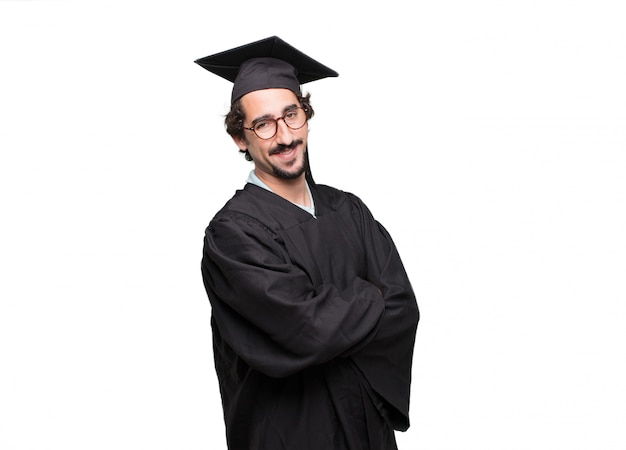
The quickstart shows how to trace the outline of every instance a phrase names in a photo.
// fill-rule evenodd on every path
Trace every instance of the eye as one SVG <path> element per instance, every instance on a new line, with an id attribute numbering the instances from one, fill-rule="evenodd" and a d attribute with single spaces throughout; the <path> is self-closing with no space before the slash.
<path id="1" fill-rule="evenodd" d="M 291 110 L 285 113 L 284 118 L 284 119 L 291 120 L 289 119 L 294 119 L 296 118 L 298 114 L 298 110 L 296 109 L 292 110 Z"/>
<path id="2" fill-rule="evenodd" d="M 261 131 L 267 129 L 271 127 L 271 122 L 267 120 L 257 122 L 254 126 L 254 129 L 257 131 Z"/>

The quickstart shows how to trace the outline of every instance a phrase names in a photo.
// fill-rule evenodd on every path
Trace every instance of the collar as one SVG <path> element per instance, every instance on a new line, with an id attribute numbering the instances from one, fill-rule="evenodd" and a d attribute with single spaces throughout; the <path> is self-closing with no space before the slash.
<path id="1" fill-rule="evenodd" d="M 315 207 L 312 194 L 310 188 L 308 184 L 305 179 L 305 183 L 309 197 L 311 206 L 309 207 L 296 203 L 291 202 L 297 206 L 309 213 L 315 218 Z M 265 183 L 258 178 L 253 170 L 251 170 L 248 177 L 247 182 L 253 184 L 269 191 L 273 192 Z"/>

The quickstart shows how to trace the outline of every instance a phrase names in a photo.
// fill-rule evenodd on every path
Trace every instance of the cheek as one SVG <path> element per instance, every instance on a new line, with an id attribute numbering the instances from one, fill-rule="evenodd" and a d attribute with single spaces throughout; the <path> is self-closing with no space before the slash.
<path id="1" fill-rule="evenodd" d="M 308 138 L 309 130 L 308 123 L 301 129 L 296 131 L 300 132 L 299 133 L 299 136 L 303 138 Z"/>
<path id="2" fill-rule="evenodd" d="M 254 155 L 263 155 L 269 152 L 269 144 L 265 142 L 259 142 L 258 140 L 254 142 L 249 142 L 247 148 L 250 153 Z"/>

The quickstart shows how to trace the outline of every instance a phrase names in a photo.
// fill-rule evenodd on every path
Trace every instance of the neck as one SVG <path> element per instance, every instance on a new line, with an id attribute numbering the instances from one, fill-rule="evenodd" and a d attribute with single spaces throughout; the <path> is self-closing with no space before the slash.
<path id="1" fill-rule="evenodd" d="M 309 207 L 310 206 L 310 200 L 307 188 L 304 174 L 294 179 L 279 179 L 272 177 L 263 176 L 260 172 L 255 171 L 256 175 L 260 179 L 276 194 L 293 203 Z"/>

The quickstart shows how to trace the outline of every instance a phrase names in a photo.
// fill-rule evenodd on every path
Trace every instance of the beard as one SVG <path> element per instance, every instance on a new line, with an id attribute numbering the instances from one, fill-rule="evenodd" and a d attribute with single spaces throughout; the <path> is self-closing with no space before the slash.
<path id="1" fill-rule="evenodd" d="M 299 178 L 306 170 L 306 163 L 307 153 L 305 148 L 303 155 L 303 159 L 301 162 L 295 161 L 293 167 L 292 165 L 291 170 L 286 170 L 272 165 L 273 174 L 277 177 L 286 180 L 291 180 Z M 287 149 L 295 148 L 298 145 L 302 144 L 304 142 L 301 140 L 297 140 L 288 146 L 278 146 L 271 150 L 270 154 L 273 153 L 283 151 Z M 301 164 L 298 167 L 297 164 Z"/>
<path id="2" fill-rule="evenodd" d="M 289 171 L 273 166 L 272 165 L 273 172 L 275 176 L 282 179 L 289 180 L 295 179 L 301 176 L 305 171 L 305 166 L 303 162 L 299 167 L 291 171 Z"/>

